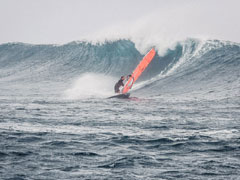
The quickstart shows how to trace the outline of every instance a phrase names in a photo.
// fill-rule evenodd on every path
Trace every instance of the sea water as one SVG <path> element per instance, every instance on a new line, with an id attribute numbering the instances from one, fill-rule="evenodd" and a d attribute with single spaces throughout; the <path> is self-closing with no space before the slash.
<path id="1" fill-rule="evenodd" d="M 114 85 L 121 76 L 130 74 L 144 55 L 137 50 L 134 43 L 128 40 L 122 40 L 93 45 L 89 42 L 74 42 L 60 46 L 48 45 L 33 45 L 18 43 L 0 44 L 0 179 L 149 179 L 240 179 L 240 45 L 236 43 L 214 40 L 201 41 L 196 39 L 187 39 L 186 41 L 177 43 L 175 48 L 167 50 L 164 55 L 157 54 L 149 66 L 130 92 L 130 99 L 106 99 L 114 94 L 113 89 Z"/>

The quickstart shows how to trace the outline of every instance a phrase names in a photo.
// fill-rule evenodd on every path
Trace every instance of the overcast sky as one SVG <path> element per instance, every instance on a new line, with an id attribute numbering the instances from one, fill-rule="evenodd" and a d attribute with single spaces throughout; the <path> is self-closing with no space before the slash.
<path id="1" fill-rule="evenodd" d="M 66 43 L 72 41 L 85 39 L 89 38 L 92 39 L 100 37 L 107 38 L 115 35 L 115 38 L 126 38 L 130 37 L 139 38 L 145 38 L 151 34 L 158 38 L 180 39 L 188 37 L 201 37 L 214 38 L 233 41 L 240 42 L 240 0 L 146 0 L 0 0 L 0 43 L 12 42 L 41 43 Z"/>

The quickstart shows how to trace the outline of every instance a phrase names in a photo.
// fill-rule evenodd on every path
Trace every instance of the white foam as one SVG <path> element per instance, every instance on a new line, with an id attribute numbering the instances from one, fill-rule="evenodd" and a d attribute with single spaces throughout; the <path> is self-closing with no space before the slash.
<path id="1" fill-rule="evenodd" d="M 149 14 L 139 18 L 138 20 L 126 22 L 117 23 L 109 27 L 107 27 L 93 34 L 89 34 L 85 39 L 95 42 L 105 42 L 106 40 L 113 41 L 120 39 L 131 39 L 135 44 L 137 49 L 144 55 L 151 47 L 155 47 L 159 55 L 164 55 L 167 49 L 173 49 L 177 42 L 190 38 L 195 38 L 203 40 L 210 39 L 219 39 L 236 41 L 236 38 L 232 37 L 235 36 L 229 32 L 229 29 L 236 29 L 234 23 L 228 24 L 230 27 L 222 27 L 222 18 L 228 21 L 234 22 L 234 19 L 237 19 L 233 12 L 223 14 L 227 6 L 237 9 L 230 3 L 224 3 L 215 0 L 211 1 L 182 3 L 170 8 L 162 8 L 156 9 Z M 218 9 L 214 8 L 214 18 L 213 15 L 212 10 L 216 3 L 218 4 Z"/>
<path id="2" fill-rule="evenodd" d="M 64 97 L 68 99 L 82 99 L 87 98 L 102 97 L 106 97 L 112 95 L 114 92 L 113 88 L 115 83 L 117 80 L 117 78 L 112 77 L 101 74 L 93 73 L 86 73 L 84 74 L 83 74 L 75 80 L 74 80 L 70 86 L 64 93 Z"/>

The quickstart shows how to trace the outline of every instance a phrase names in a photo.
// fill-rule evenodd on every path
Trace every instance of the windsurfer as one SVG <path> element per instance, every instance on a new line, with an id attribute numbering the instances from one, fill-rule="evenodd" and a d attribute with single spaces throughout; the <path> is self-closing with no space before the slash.
<path id="1" fill-rule="evenodd" d="M 120 89 L 118 89 L 122 86 L 124 86 L 124 85 L 123 81 L 127 78 L 128 81 L 129 77 L 131 77 L 131 75 L 127 75 L 129 76 L 124 77 L 126 76 L 121 76 L 120 80 L 116 83 L 114 87 L 115 93 L 120 93 Z"/>

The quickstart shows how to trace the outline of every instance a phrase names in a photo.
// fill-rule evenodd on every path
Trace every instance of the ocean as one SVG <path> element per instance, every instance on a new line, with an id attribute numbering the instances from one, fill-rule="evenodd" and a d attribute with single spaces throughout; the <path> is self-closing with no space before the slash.
<path id="1" fill-rule="evenodd" d="M 179 179 L 184 180 L 226 179 L 239 180 L 240 176 L 240 43 L 218 40 L 189 39 L 179 42 L 172 48 L 167 49 L 165 53 L 159 53 L 156 45 L 157 54 L 132 89 L 130 99 L 106 99 L 114 94 L 114 85 L 122 75 L 130 74 L 147 52 L 143 53 L 136 48 L 136 44 L 130 40 L 124 39 L 94 43 L 86 41 L 73 42 L 61 45 L 36 45 L 21 43 L 8 43 L 0 45 L 0 179 L 10 180 L 35 179 L 84 179 L 171 180 Z"/>

